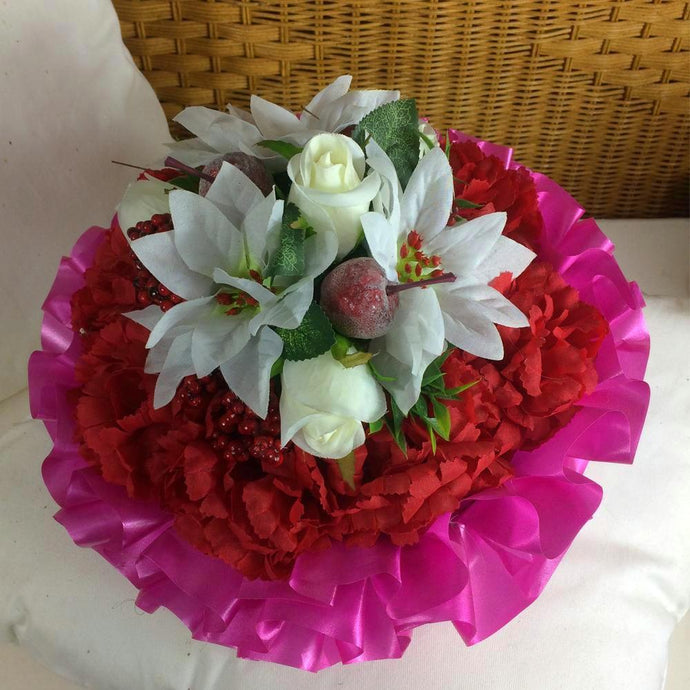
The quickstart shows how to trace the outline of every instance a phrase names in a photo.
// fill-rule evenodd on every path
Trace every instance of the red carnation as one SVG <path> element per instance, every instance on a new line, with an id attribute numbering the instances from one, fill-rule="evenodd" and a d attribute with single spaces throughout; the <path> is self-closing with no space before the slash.
<path id="1" fill-rule="evenodd" d="M 491 362 L 467 355 L 463 357 L 479 370 L 487 381 L 502 381 L 518 394 L 518 398 L 500 395 L 497 399 L 507 417 L 521 428 L 522 448 L 529 449 L 544 441 L 570 420 L 577 409 L 575 403 L 586 394 L 593 391 L 598 380 L 594 361 L 600 346 L 608 332 L 608 325 L 597 309 L 580 301 L 577 291 L 565 283 L 561 276 L 546 263 L 535 261 L 516 280 L 511 281 L 509 276 L 501 276 L 492 284 L 509 298 L 529 319 L 529 328 L 515 329 L 498 326 L 504 345 L 505 353 L 502 362 Z"/>
<path id="2" fill-rule="evenodd" d="M 133 284 L 138 272 L 127 240 L 114 221 L 113 228 L 106 235 L 95 256 L 93 265 L 84 272 L 85 287 L 74 293 L 71 300 L 72 314 L 72 326 L 75 331 L 90 332 L 100 329 L 122 313 L 136 308 L 136 289 Z"/>
<path id="3" fill-rule="evenodd" d="M 529 171 L 523 167 L 516 169 L 506 169 L 503 163 L 495 156 L 487 155 L 473 142 L 456 140 L 451 143 L 449 151 L 449 159 L 455 181 L 455 197 L 479 206 L 468 208 L 457 202 L 452 213 L 467 220 L 496 211 L 506 211 L 507 219 L 503 234 L 533 250 L 537 250 L 543 225 L 543 221 L 539 211 L 536 189 Z"/>

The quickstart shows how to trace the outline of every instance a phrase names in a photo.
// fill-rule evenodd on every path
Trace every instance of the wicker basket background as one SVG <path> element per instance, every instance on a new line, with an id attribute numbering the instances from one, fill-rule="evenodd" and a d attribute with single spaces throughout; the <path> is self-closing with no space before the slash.
<path id="1" fill-rule="evenodd" d="M 690 67 L 690 3 L 677 0 L 590 0 L 586 2 L 538 0 L 114 0 L 126 46 L 156 92 L 169 119 L 188 104 L 222 108 L 229 102 L 245 108 L 252 92 L 298 111 L 317 91 L 340 74 L 353 74 L 355 88 L 399 88 L 404 96 L 417 98 L 418 109 L 438 128 L 454 127 L 477 136 L 514 147 L 516 160 L 557 180 L 592 213 L 601 217 L 683 216 L 688 214 Z"/>

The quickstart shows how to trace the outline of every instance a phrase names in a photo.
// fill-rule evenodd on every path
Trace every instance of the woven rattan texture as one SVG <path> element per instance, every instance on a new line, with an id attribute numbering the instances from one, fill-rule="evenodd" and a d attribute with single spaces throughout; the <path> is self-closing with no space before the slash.
<path id="1" fill-rule="evenodd" d="M 222 108 L 229 102 L 245 108 L 252 92 L 299 111 L 318 89 L 342 73 L 353 74 L 355 87 L 399 88 L 405 96 L 417 98 L 418 109 L 438 128 L 453 127 L 515 148 L 517 160 L 556 179 L 593 214 L 605 217 L 685 216 L 688 212 L 690 40 L 690 3 L 676 0 L 591 0 L 587 2 L 544 0 L 357 0 L 114 0 L 126 46 L 156 91 L 169 119 L 188 104 Z"/>

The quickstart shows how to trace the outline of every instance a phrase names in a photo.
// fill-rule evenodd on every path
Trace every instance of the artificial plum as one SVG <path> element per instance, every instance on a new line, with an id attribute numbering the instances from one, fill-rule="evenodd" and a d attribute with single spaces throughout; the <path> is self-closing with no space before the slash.
<path id="1" fill-rule="evenodd" d="M 389 283 L 383 270 L 373 258 L 361 257 L 348 260 L 338 266 L 327 275 L 321 286 L 320 305 L 337 330 L 344 335 L 355 338 L 368 339 L 379 337 L 387 332 L 394 318 L 399 302 L 397 294 L 389 294 L 386 290 Z"/>
<path id="2" fill-rule="evenodd" d="M 233 152 L 224 155 L 213 160 L 203 168 L 202 174 L 199 185 L 199 195 L 205 196 L 213 181 L 216 177 L 221 167 L 223 162 L 227 162 L 235 166 L 251 180 L 261 191 L 266 196 L 270 193 L 273 187 L 273 182 L 263 163 L 257 158 L 253 156 L 239 152 Z"/>

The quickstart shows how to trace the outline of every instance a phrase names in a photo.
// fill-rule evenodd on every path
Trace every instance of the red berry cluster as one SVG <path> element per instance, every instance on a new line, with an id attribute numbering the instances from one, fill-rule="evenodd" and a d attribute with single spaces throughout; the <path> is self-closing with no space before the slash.
<path id="1" fill-rule="evenodd" d="M 156 279 L 143 265 L 132 252 L 133 261 L 137 271 L 137 275 L 133 281 L 136 291 L 137 302 L 142 308 L 154 304 L 160 307 L 163 312 L 185 300 L 173 293 Z M 173 226 L 170 214 L 155 214 L 149 221 L 141 221 L 127 230 L 127 235 L 132 241 L 149 235 L 172 230 Z"/>
<path id="2" fill-rule="evenodd" d="M 196 421 L 203 421 L 207 407 L 219 391 L 227 387 L 219 372 L 215 371 L 211 375 L 201 378 L 191 375 L 184 378 L 178 387 L 174 401 L 183 408 L 185 416 Z"/>
<path id="3" fill-rule="evenodd" d="M 280 418 L 278 410 L 278 398 L 272 392 L 266 419 L 261 419 L 232 392 L 225 387 L 225 391 L 219 391 L 209 405 L 206 416 L 206 424 L 207 436 L 214 450 L 227 462 L 232 464 L 253 459 L 274 466 L 280 465 L 283 461 L 280 438 Z"/>

